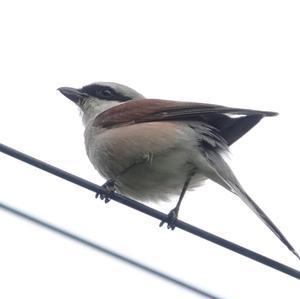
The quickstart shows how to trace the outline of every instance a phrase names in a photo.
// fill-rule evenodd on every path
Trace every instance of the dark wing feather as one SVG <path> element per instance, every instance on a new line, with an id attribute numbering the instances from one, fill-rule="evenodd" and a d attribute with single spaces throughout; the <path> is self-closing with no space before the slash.
<path id="1" fill-rule="evenodd" d="M 94 126 L 100 126 L 108 128 L 133 123 L 164 121 L 187 121 L 185 120 L 201 121 L 210 125 L 216 128 L 229 145 L 233 143 L 247 132 L 254 126 L 264 117 L 278 115 L 275 112 L 261 111 L 246 109 L 232 108 L 218 105 L 199 103 L 171 101 L 151 99 L 144 99 L 142 100 L 132 100 L 109 109 L 98 115 L 94 122 Z M 231 114 L 235 117 L 230 117 Z"/>
<path id="2" fill-rule="evenodd" d="M 218 129 L 220 135 L 226 140 L 228 145 L 232 144 L 241 137 L 245 134 L 261 120 L 264 116 L 261 114 L 255 114 L 253 115 L 241 116 L 237 118 L 233 118 L 226 115 L 216 115 L 216 117 L 211 117 L 207 119 L 207 123 L 214 127 Z"/>

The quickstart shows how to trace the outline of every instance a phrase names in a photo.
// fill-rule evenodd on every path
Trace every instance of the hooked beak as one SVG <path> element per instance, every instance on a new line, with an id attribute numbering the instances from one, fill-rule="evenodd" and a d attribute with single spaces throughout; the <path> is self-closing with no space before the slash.
<path id="1" fill-rule="evenodd" d="M 80 104 L 81 101 L 88 95 L 82 92 L 78 89 L 73 88 L 69 87 L 61 87 L 57 89 L 59 91 L 65 96 L 72 101 L 77 104 Z"/>

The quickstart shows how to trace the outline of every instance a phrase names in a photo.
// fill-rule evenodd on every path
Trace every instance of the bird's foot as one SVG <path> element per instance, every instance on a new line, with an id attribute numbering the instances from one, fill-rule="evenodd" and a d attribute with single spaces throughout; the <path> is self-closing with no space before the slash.
<path id="1" fill-rule="evenodd" d="M 173 230 L 175 229 L 176 225 L 176 223 L 178 215 L 178 209 L 176 208 L 172 209 L 168 214 L 168 216 L 166 220 L 161 221 L 160 225 L 159 225 L 160 227 L 163 226 L 164 223 L 167 223 L 167 228 Z"/>
<path id="2" fill-rule="evenodd" d="M 105 203 L 108 203 L 110 200 L 109 195 L 114 193 L 116 191 L 115 186 L 115 182 L 113 179 L 109 180 L 104 184 L 100 187 L 103 188 L 108 192 L 108 194 L 104 194 L 100 192 L 97 192 L 95 196 L 95 198 L 101 197 L 100 198 L 100 199 L 105 201 Z"/>

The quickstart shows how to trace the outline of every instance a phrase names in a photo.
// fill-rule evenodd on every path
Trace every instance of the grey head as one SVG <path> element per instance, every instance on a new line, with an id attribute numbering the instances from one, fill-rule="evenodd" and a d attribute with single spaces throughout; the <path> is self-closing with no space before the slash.
<path id="1" fill-rule="evenodd" d="M 112 82 L 97 82 L 84 86 L 79 89 L 68 87 L 63 87 L 57 88 L 61 93 L 80 107 L 82 108 L 89 101 L 102 103 L 109 102 L 119 102 L 119 103 L 134 99 L 140 99 L 145 98 L 140 94 L 131 88 L 124 85 Z"/>
<path id="2" fill-rule="evenodd" d="M 61 93 L 76 104 L 80 109 L 84 125 L 86 126 L 91 123 L 96 116 L 106 110 L 112 107 L 133 99 L 144 99 L 144 97 L 136 91 L 131 88 L 121 84 L 110 82 L 97 82 L 82 87 L 78 89 L 69 87 L 62 87 L 58 89 Z"/>

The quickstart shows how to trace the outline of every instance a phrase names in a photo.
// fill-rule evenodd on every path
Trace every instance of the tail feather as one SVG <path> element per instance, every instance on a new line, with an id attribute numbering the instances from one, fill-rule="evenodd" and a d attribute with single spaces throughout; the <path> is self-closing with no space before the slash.
<path id="1" fill-rule="evenodd" d="M 300 259 L 300 257 L 296 250 L 294 248 L 286 238 L 283 234 L 271 220 L 257 204 L 244 192 L 240 193 L 242 194 L 238 194 L 241 199 L 248 205 L 248 207 L 252 209 L 252 210 L 273 232 L 282 242 L 282 243 L 286 245 L 289 250 L 299 259 Z"/>
<path id="2" fill-rule="evenodd" d="M 300 256 L 283 234 L 271 220 L 257 204 L 249 197 L 240 184 L 232 171 L 226 162 L 223 158 L 220 153 L 212 150 L 206 150 L 206 159 L 210 166 L 210 170 L 207 174 L 208 178 L 209 178 L 239 196 L 243 201 L 269 228 L 294 255 L 300 260 Z"/>

